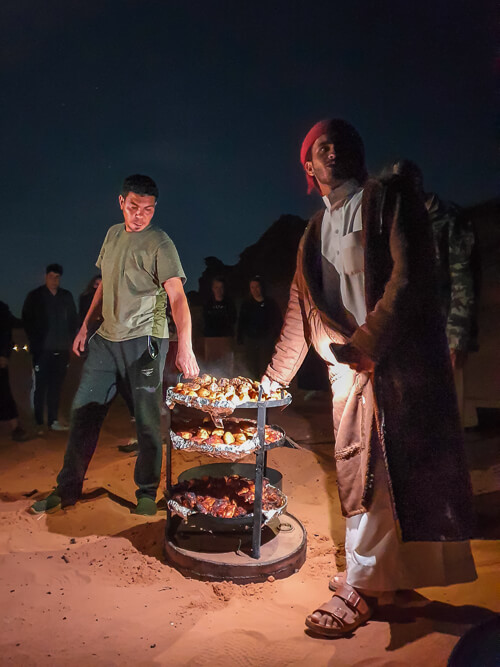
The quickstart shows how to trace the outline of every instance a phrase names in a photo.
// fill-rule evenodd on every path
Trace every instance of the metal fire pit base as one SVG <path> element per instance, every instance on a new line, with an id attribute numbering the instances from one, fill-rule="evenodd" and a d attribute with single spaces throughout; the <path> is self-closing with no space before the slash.
<path id="1" fill-rule="evenodd" d="M 202 580 L 219 581 L 231 581 L 239 584 L 263 582 L 270 576 L 279 579 L 285 578 L 298 571 L 305 561 L 307 540 L 305 530 L 300 521 L 290 514 L 285 513 L 274 519 L 262 529 L 261 557 L 257 560 L 251 557 L 252 530 L 230 533 L 214 534 L 188 526 L 181 522 L 173 521 L 170 533 L 165 542 L 165 553 L 167 561 L 185 576 Z"/>

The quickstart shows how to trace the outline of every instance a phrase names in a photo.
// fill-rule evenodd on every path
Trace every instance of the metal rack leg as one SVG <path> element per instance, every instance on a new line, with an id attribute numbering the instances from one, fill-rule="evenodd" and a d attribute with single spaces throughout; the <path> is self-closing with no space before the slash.
<path id="1" fill-rule="evenodd" d="M 167 440 L 166 453 L 166 487 L 167 495 L 170 496 L 172 487 L 172 445 L 168 436 Z M 165 530 L 166 539 L 170 539 L 171 522 L 172 516 L 171 511 L 167 503 L 166 523 Z"/>
<path id="2" fill-rule="evenodd" d="M 262 493 L 264 470 L 266 466 L 265 437 L 266 407 L 258 404 L 257 426 L 257 430 L 260 446 L 256 454 L 255 494 L 254 507 L 253 533 L 252 538 L 252 557 L 256 559 L 260 557 L 262 522 Z"/>

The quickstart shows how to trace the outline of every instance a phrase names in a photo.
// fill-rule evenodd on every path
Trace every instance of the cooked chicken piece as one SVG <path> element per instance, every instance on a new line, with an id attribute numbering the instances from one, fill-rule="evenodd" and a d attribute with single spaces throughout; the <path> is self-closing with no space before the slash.
<path id="1" fill-rule="evenodd" d="M 198 378 L 200 384 L 203 385 L 208 385 L 212 383 L 213 381 L 213 379 L 211 375 L 207 374 L 203 374 L 200 378 Z"/>
<path id="2" fill-rule="evenodd" d="M 203 428 L 199 428 L 197 433 L 197 437 L 202 438 L 203 440 L 208 438 L 210 434 L 207 429 Z"/>
<path id="3" fill-rule="evenodd" d="M 221 436 L 221 438 L 224 434 L 224 428 L 216 428 L 212 430 L 212 435 Z"/>
<path id="4" fill-rule="evenodd" d="M 197 392 L 199 397 L 206 398 L 210 396 L 210 391 L 205 387 L 201 387 Z"/>
<path id="5" fill-rule="evenodd" d="M 235 442 L 235 438 L 231 432 L 227 431 L 223 433 L 223 439 L 225 444 L 232 444 Z"/>
<path id="6" fill-rule="evenodd" d="M 228 505 L 224 511 L 223 514 L 223 518 L 233 518 L 235 514 L 236 509 L 236 505 Z"/>
<path id="7" fill-rule="evenodd" d="M 186 440 L 190 440 L 193 436 L 193 433 L 190 431 L 181 431 L 177 432 L 177 435 Z"/>
<path id="8" fill-rule="evenodd" d="M 238 433 L 234 435 L 235 442 L 242 444 L 247 441 L 247 436 L 243 433 Z"/>

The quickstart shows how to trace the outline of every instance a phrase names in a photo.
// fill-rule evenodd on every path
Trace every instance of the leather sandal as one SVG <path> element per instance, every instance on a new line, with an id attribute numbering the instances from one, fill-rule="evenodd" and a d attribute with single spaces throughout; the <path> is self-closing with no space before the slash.
<path id="1" fill-rule="evenodd" d="M 342 585 L 346 584 L 347 571 L 342 571 L 331 577 L 328 584 L 331 591 L 335 591 Z"/>
<path id="2" fill-rule="evenodd" d="M 347 584 L 343 584 L 338 587 L 334 596 L 306 618 L 306 626 L 315 634 L 326 637 L 340 637 L 348 635 L 361 625 L 365 623 L 372 615 L 373 611 L 367 603 L 365 599 L 359 595 L 355 589 Z M 331 627 L 327 627 L 320 624 L 312 618 L 312 615 L 318 612 L 331 617 L 335 624 Z"/>

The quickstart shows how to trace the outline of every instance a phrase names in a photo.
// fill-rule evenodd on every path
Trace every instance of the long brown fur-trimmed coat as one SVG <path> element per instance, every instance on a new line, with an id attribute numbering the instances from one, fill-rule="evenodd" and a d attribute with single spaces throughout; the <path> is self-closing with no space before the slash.
<path id="1" fill-rule="evenodd" d="M 323 295 L 321 265 L 321 210 L 311 219 L 299 246 L 296 270 L 282 332 L 266 375 L 283 384 L 289 384 L 303 360 L 310 343 L 328 363 L 334 398 L 335 453 L 339 491 L 343 514 L 351 516 L 368 510 L 373 480 L 370 463 L 375 442 L 380 444 L 389 478 L 394 510 L 404 541 L 451 541 L 469 539 L 472 526 L 472 495 L 465 457 L 444 323 L 439 309 L 430 224 L 423 204 L 399 176 L 385 183 L 371 179 L 365 183 L 362 206 L 365 281 L 366 321 L 362 326 L 346 326 L 329 313 Z M 345 364 L 358 351 L 375 361 L 374 373 L 355 372 Z M 330 344 L 334 344 L 336 359 L 331 362 Z"/>

